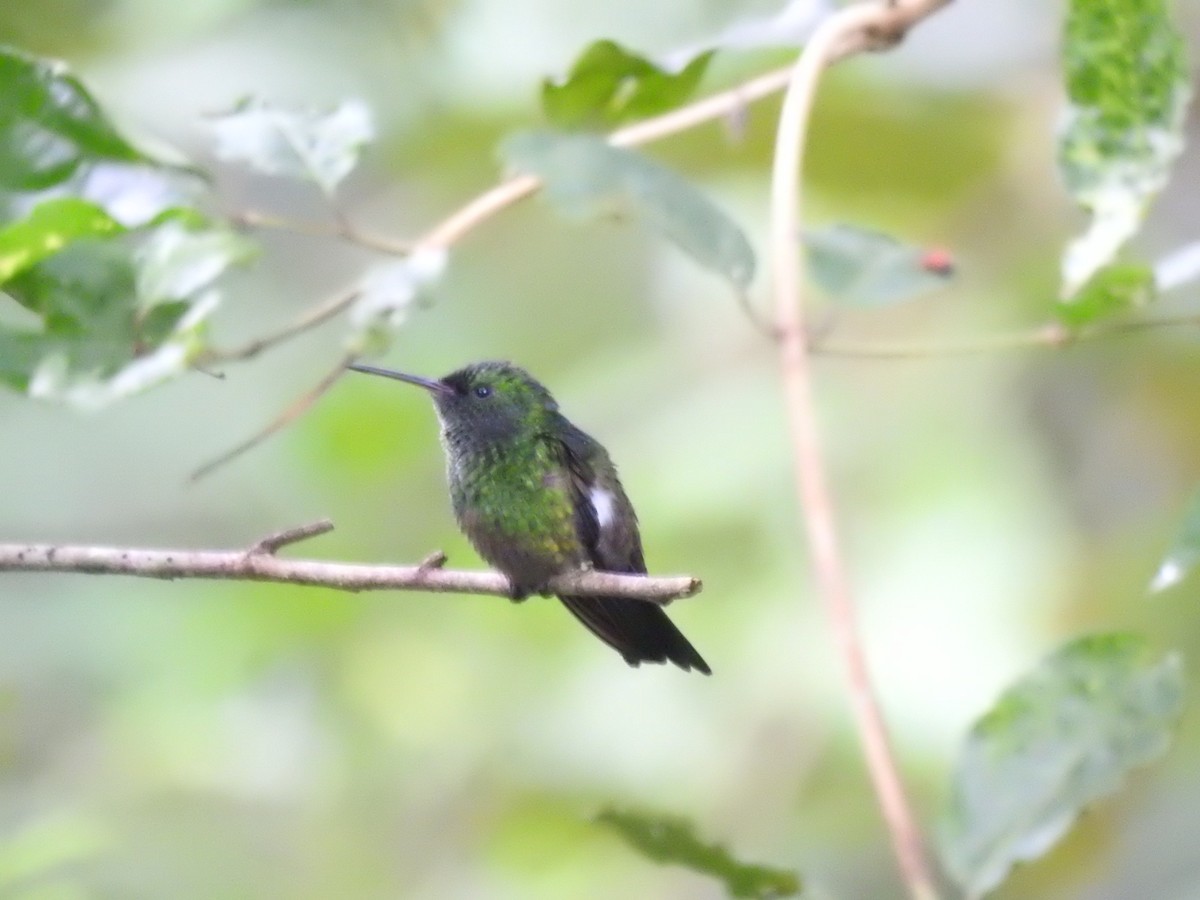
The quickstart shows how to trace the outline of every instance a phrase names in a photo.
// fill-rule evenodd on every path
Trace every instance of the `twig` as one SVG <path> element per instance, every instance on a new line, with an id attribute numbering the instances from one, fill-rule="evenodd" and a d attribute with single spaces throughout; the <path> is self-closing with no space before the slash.
<path id="1" fill-rule="evenodd" d="M 327 533 L 335 529 L 331 519 L 325 518 L 311 523 L 286 529 L 267 535 L 255 543 L 246 551 L 248 555 L 262 554 L 273 555 L 284 546 Z"/>
<path id="2" fill-rule="evenodd" d="M 339 314 L 353 304 L 361 295 L 361 291 L 356 287 L 333 297 L 301 314 L 293 323 L 278 331 L 229 350 L 213 350 L 204 355 L 204 361 L 229 361 L 250 359 L 273 346 L 319 326 Z"/>
<path id="3" fill-rule="evenodd" d="M 613 145 L 623 147 L 640 146 L 732 114 L 741 114 L 749 104 L 783 90 L 787 85 L 792 66 L 785 66 L 757 76 L 731 88 L 655 117 L 619 129 L 609 137 Z"/>
<path id="4" fill-rule="evenodd" d="M 422 570 L 437 569 L 442 568 L 447 561 L 447 555 L 442 551 L 438 550 L 430 553 L 418 564 L 418 568 Z"/>
<path id="5" fill-rule="evenodd" d="M 347 365 L 355 359 L 355 355 L 347 355 L 312 388 L 298 398 L 286 409 L 266 426 L 254 435 L 196 469 L 188 479 L 193 482 L 200 480 L 259 444 L 289 424 L 311 408 L 320 397 L 329 390 L 344 373 Z"/>
<path id="6" fill-rule="evenodd" d="M 240 227 L 278 230 L 301 235 L 324 237 L 335 237 L 364 248 L 394 256 L 407 256 L 411 251 L 411 244 L 361 231 L 344 217 L 339 211 L 335 210 L 335 221 L 331 223 L 306 222 L 280 217 L 254 210 L 244 210 L 233 213 L 228 217 L 233 224 Z"/>
<path id="7" fill-rule="evenodd" d="M 323 587 L 348 591 L 399 590 L 510 596 L 508 579 L 496 572 L 445 570 L 432 558 L 416 566 L 369 565 L 282 558 L 274 554 L 280 547 L 332 530 L 332 523 L 324 520 L 267 536 L 246 549 L 220 550 L 177 550 L 42 544 L 0 544 L 0 572 L 47 572 L 120 575 L 161 579 L 206 579 L 256 581 Z M 613 596 L 665 605 L 674 600 L 696 594 L 703 588 L 699 579 L 686 576 L 653 577 L 583 570 L 554 578 L 549 585 L 550 593 L 584 596 Z"/>
<path id="8" fill-rule="evenodd" d="M 910 26 L 941 8 L 949 0 L 879 0 L 844 8 L 818 26 L 791 73 L 778 127 L 772 176 L 770 250 L 782 372 L 785 389 L 798 496 L 821 598 L 833 628 L 850 688 L 851 704 L 872 781 L 889 831 L 900 871 L 910 895 L 917 900 L 937 898 L 934 880 L 917 823 L 903 785 L 872 684 L 858 629 L 848 574 L 839 547 L 833 505 L 820 444 L 803 303 L 803 258 L 796 235 L 801 234 L 801 174 L 809 117 L 821 73 L 834 60 L 860 50 L 891 46 Z"/>
<path id="9" fill-rule="evenodd" d="M 809 340 L 809 353 L 815 356 L 857 359 L 915 360 L 967 356 L 1028 349 L 1057 349 L 1074 342 L 1118 333 L 1114 332 L 1073 332 L 1060 323 L 1049 323 L 1028 331 L 985 336 L 941 343 L 927 342 L 904 343 L 896 342 L 859 342 L 844 340 Z"/>
<path id="10" fill-rule="evenodd" d="M 1120 320 L 1104 322 L 1076 331 L 1061 323 L 1051 322 L 1027 331 L 984 336 L 956 341 L 907 343 L 824 340 L 809 340 L 809 353 L 815 356 L 862 359 L 930 359 L 1024 350 L 1057 350 L 1070 345 L 1099 340 L 1127 337 L 1148 331 L 1189 326 L 1200 326 L 1200 315 L 1191 314 L 1171 317 Z"/>

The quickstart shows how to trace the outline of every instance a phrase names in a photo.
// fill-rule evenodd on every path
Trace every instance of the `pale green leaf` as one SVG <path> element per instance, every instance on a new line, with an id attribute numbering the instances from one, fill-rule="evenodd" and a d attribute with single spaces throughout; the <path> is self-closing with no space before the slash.
<path id="1" fill-rule="evenodd" d="M 755 261 L 753 250 L 740 228 L 694 186 L 672 171 L 632 151 L 612 146 L 598 136 L 539 131 L 514 134 L 502 144 L 501 155 L 513 168 L 542 178 L 547 196 L 561 213 L 575 219 L 616 214 L 636 215 L 651 224 L 702 265 L 726 277 L 738 290 L 744 290 L 754 277 Z"/>
<path id="2" fill-rule="evenodd" d="M 355 354 L 377 354 L 386 349 L 392 334 L 401 327 L 413 305 L 420 302 L 444 273 L 448 256 L 443 249 L 432 250 L 418 250 L 404 259 L 380 264 L 369 269 L 362 278 L 357 289 L 357 297 L 349 315 L 353 330 L 348 348 Z"/>
<path id="3" fill-rule="evenodd" d="M 953 268 L 945 254 L 939 251 L 929 251 L 902 243 L 890 235 L 848 224 L 836 224 L 825 228 L 808 230 L 804 236 L 809 272 L 812 279 L 834 303 L 852 307 L 875 308 L 896 304 L 922 295 L 943 286 L 953 273 Z"/>
<path id="4" fill-rule="evenodd" d="M 956 765 L 949 805 L 942 824 L 942 844 L 946 866 L 970 897 L 983 896 L 1001 883 L 1014 864 L 1040 858 L 1065 834 L 1082 809 L 1116 790 L 1127 772 L 1164 754 L 1181 713 L 1184 684 L 1180 659 L 1173 654 L 1155 660 L 1143 638 L 1125 633 L 1084 637 L 1066 645 L 1006 691 L 993 708 L 974 725 L 966 739 Z"/>
<path id="5" fill-rule="evenodd" d="M 1182 38 L 1170 19 L 1167 0 L 1071 0 L 1066 24 L 1063 54 L 1069 103 L 1059 142 L 1059 163 L 1068 191 L 1092 216 L 1086 232 L 1068 247 L 1063 260 L 1064 298 L 1067 302 L 1104 266 L 1111 262 L 1124 243 L 1136 233 L 1151 201 L 1166 184 L 1171 164 L 1182 150 L 1184 121 L 1190 92 L 1188 68 Z"/>
<path id="6" fill-rule="evenodd" d="M 209 286 L 231 266 L 249 261 L 257 252 L 256 245 L 233 232 L 221 229 L 193 230 L 177 222 L 168 221 L 154 231 L 136 253 L 138 265 L 137 292 L 139 305 L 144 309 L 163 303 L 194 297 Z"/>
<path id="7" fill-rule="evenodd" d="M 310 180 L 327 195 L 332 195 L 337 186 L 356 166 L 361 151 L 375 136 L 370 110 L 362 101 L 348 100 L 328 112 L 309 110 L 289 110 L 257 100 L 246 100 L 231 112 L 214 119 L 218 156 L 223 159 L 247 162 L 261 173 Z"/>

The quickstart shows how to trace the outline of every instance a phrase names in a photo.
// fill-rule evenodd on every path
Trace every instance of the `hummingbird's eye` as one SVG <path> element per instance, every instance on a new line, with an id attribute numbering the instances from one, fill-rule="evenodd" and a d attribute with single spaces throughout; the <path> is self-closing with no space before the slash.
<path id="1" fill-rule="evenodd" d="M 474 388 L 473 392 L 475 396 L 482 399 L 491 396 L 492 392 L 492 388 L 487 385 L 480 385 Z"/>

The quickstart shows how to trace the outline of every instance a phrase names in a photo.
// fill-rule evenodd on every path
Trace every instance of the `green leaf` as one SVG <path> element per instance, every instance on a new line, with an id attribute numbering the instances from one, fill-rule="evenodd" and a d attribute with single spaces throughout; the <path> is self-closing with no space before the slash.
<path id="1" fill-rule="evenodd" d="M 41 333 L 25 332 L 0 326 L 0 383 L 18 391 L 26 391 L 32 373 L 49 348 L 49 344 Z"/>
<path id="2" fill-rule="evenodd" d="M 1000 884 L 1014 864 L 1042 857 L 1065 833 L 1084 807 L 1115 791 L 1127 772 L 1164 754 L 1181 713 L 1184 684 L 1180 659 L 1174 653 L 1154 661 L 1144 639 L 1128 633 L 1089 636 L 1069 643 L 1006 691 L 994 707 L 970 729 L 957 763 L 949 806 L 941 828 L 946 866 L 970 897 L 983 895 Z"/>
<path id="3" fill-rule="evenodd" d="M 156 346 L 166 342 L 179 327 L 184 318 L 192 308 L 192 304 L 183 300 L 176 300 L 158 303 L 141 317 L 139 325 L 139 336 L 142 343 L 148 346 Z"/>
<path id="4" fill-rule="evenodd" d="M 1058 317 L 1067 324 L 1077 328 L 1107 317 L 1135 310 L 1148 304 L 1155 297 L 1156 289 L 1154 272 L 1146 265 L 1132 263 L 1115 263 L 1099 270 L 1079 291 L 1070 304 L 1059 304 Z"/>
<path id="5" fill-rule="evenodd" d="M 4 291 L 36 317 L 37 327 L 0 326 L 0 381 L 28 395 L 94 409 L 148 388 L 183 373 L 204 347 L 204 324 L 221 299 L 215 282 L 230 265 L 246 260 L 246 241 L 224 231 L 193 231 L 169 216 L 146 234 L 128 232 L 77 240 L 13 277 Z"/>
<path id="6" fill-rule="evenodd" d="M 598 40 L 587 47 L 573 65 L 567 78 L 558 84 L 547 78 L 542 85 L 542 104 L 547 118 L 553 125 L 568 129 L 582 126 L 603 127 L 664 112 L 681 104 L 693 94 L 714 53 L 712 49 L 698 54 L 677 71 L 667 70 L 609 40 Z"/>
<path id="7" fill-rule="evenodd" d="M 739 18 L 713 37 L 674 50 L 653 61 L 611 40 L 598 40 L 584 49 L 565 78 L 558 80 L 544 79 L 542 87 L 542 104 L 547 118 L 556 128 L 573 129 L 582 127 L 607 128 L 631 120 L 659 114 L 677 107 L 690 100 L 717 50 L 802 46 L 822 18 L 828 13 L 827 3 L 786 3 L 766 17 Z"/>
<path id="8" fill-rule="evenodd" d="M 187 196 L 157 166 L 118 134 L 85 88 L 60 65 L 0 47 L 0 188 L 15 192 L 6 197 L 8 211 L 29 210 L 0 229 L 0 304 L 18 303 L 28 313 L 7 317 L 0 329 L 0 382 L 30 395 L 92 408 L 184 372 L 203 345 L 203 323 L 219 299 L 213 281 L 231 264 L 245 259 L 246 242 L 231 234 L 195 228 L 203 219 L 193 207 L 177 205 Z M 40 201 L 29 192 L 52 190 L 57 196 Z"/>
<path id="9" fill-rule="evenodd" d="M 57 185 L 74 175 L 83 162 L 103 160 L 133 162 L 151 162 L 117 132 L 92 96 L 77 78 L 61 63 L 38 58 L 9 47 L 0 47 L 0 132 L 0 188 L 12 191 L 37 191 Z"/>
<path id="10" fill-rule="evenodd" d="M 1068 247 L 1063 260 L 1064 298 L 1069 301 L 1137 231 L 1149 204 L 1167 183 L 1170 165 L 1182 150 L 1184 121 L 1190 92 L 1183 40 L 1169 17 L 1166 0 L 1070 0 L 1063 51 L 1069 106 L 1059 142 L 1059 164 L 1070 195 L 1092 214 L 1088 230 Z"/>
<path id="11" fill-rule="evenodd" d="M 360 152 L 373 138 L 374 132 L 370 111 L 364 103 L 355 100 L 345 101 L 331 111 L 288 110 L 257 100 L 246 100 L 229 113 L 215 118 L 216 151 L 219 158 L 246 162 L 261 173 L 310 180 L 327 195 L 332 195 L 340 182 L 357 164 Z"/>
<path id="12" fill-rule="evenodd" d="M 692 824 L 681 818 L 625 811 L 608 810 L 598 816 L 597 821 L 617 831 L 626 841 L 643 855 L 656 862 L 680 865 L 700 873 L 709 875 L 723 882 L 730 896 L 737 898 L 773 898 L 795 896 L 801 891 L 800 881 L 795 872 L 738 862 L 722 845 L 702 842 L 695 834 Z"/>
<path id="13" fill-rule="evenodd" d="M 726 277 L 739 290 L 744 290 L 753 279 L 755 264 L 754 253 L 742 231 L 716 206 L 686 180 L 670 170 L 631 151 L 612 146 L 602 139 L 588 135 L 540 131 L 516 133 L 504 141 L 499 152 L 510 166 L 543 179 L 546 195 L 562 214 L 574 219 L 615 214 L 635 214 L 649 222 L 700 264 Z"/>
<path id="14" fill-rule="evenodd" d="M 1200 562 L 1200 489 L 1193 497 L 1185 512 L 1177 535 L 1173 544 L 1160 565 L 1150 585 L 1150 591 L 1155 592 L 1162 591 L 1182 581 Z"/>
<path id="15" fill-rule="evenodd" d="M 849 224 L 836 224 L 825 228 L 810 230 L 804 235 L 810 276 L 833 302 L 850 307 L 875 308 L 897 304 L 941 287 L 954 273 L 948 255 L 940 251 L 930 251 L 904 244 L 889 235 Z"/>
<path id="16" fill-rule="evenodd" d="M 112 234 L 124 230 L 106 211 L 87 201 L 69 197 L 46 200 L 34 207 L 28 216 L 0 230 L 0 284 L 8 281 L 16 275 L 45 258 L 58 252 L 70 243 L 84 237 Z"/>
<path id="17" fill-rule="evenodd" d="M 127 246 L 121 241 L 93 239 L 72 243 L 57 254 L 24 271 L 5 286 L 6 292 L 41 320 L 39 330 L 3 329 L 1 344 L 15 354 L 6 361 L 5 381 L 21 390 L 29 390 L 36 372 L 51 359 L 55 367 L 79 373 L 113 373 L 134 353 L 135 323 L 133 302 L 136 271 Z"/>

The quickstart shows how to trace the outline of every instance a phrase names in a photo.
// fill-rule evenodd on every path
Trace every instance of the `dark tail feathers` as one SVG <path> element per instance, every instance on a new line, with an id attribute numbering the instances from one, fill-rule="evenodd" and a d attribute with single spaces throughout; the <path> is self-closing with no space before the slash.
<path id="1" fill-rule="evenodd" d="M 619 652 L 632 667 L 644 662 L 663 663 L 670 661 L 685 671 L 695 669 L 706 675 L 712 674 L 710 667 L 660 607 L 645 601 L 606 597 L 602 598 L 565 596 L 559 598 L 574 616 L 599 638 Z"/>

